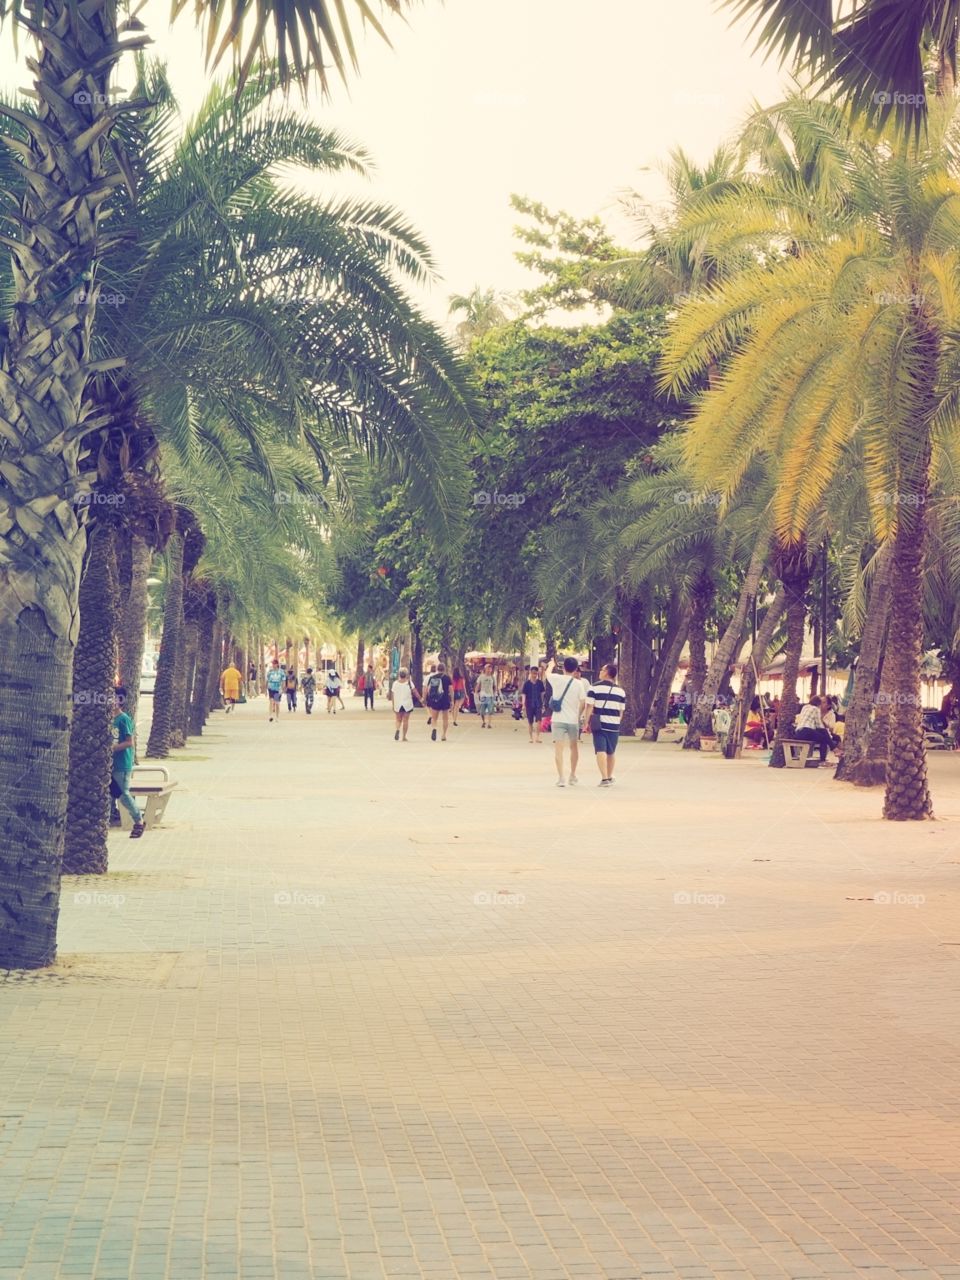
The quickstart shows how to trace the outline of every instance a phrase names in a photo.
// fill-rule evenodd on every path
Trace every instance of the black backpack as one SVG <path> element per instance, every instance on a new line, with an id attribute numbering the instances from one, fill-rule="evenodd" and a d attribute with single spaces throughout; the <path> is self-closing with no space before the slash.
<path id="1" fill-rule="evenodd" d="M 429 677 L 427 687 L 426 700 L 428 707 L 435 709 L 439 707 L 443 700 L 443 675 L 435 674 Z"/>

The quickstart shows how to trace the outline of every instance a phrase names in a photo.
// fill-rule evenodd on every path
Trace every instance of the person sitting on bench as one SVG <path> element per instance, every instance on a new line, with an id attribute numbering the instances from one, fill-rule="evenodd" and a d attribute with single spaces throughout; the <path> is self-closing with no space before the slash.
<path id="1" fill-rule="evenodd" d="M 823 723 L 820 698 L 815 694 L 802 709 L 796 720 L 792 737 L 796 740 L 810 742 L 819 746 L 821 763 L 825 763 L 831 744 L 831 736 Z"/>

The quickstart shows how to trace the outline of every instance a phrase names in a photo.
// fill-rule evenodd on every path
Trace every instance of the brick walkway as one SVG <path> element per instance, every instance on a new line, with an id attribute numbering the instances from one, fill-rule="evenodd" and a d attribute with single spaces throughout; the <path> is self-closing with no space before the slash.
<path id="1" fill-rule="evenodd" d="M 268 726 L 261 701 L 213 720 L 210 734 L 178 760 L 169 826 L 135 842 L 112 836 L 110 876 L 65 882 L 61 963 L 48 974 L 0 977 L 0 1280 L 199 1280 L 203 1277 L 303 1280 L 569 1280 L 960 1277 L 960 755 L 932 761 L 938 824 L 880 824 L 878 796 L 835 786 L 828 776 L 683 756 L 676 747 L 623 745 L 617 787 L 599 792 L 590 758 L 579 789 L 555 790 L 547 745 L 532 747 L 504 716 L 487 735 L 469 717 L 445 744 L 430 745 L 421 714 L 411 744 L 395 745 L 386 714 L 295 717 Z"/>

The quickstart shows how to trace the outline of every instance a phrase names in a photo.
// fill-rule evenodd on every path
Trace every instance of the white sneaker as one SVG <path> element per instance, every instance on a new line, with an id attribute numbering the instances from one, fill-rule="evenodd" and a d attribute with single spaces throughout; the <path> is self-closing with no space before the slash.
<path id="1" fill-rule="evenodd" d="M 566 784 L 564 783 L 563 779 L 558 779 L 556 783 L 556 787 L 564 788 Z"/>
<path id="2" fill-rule="evenodd" d="M 573 786 L 578 784 L 578 779 L 575 775 L 571 775 L 569 779 L 569 785 Z"/>

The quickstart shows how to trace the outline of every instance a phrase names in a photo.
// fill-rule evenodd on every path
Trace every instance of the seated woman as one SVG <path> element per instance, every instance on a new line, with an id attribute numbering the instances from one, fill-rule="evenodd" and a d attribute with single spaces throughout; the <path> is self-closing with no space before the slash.
<path id="1" fill-rule="evenodd" d="M 837 717 L 833 699 L 829 697 L 822 697 L 820 701 L 821 711 L 821 717 L 830 739 L 830 744 L 834 752 L 839 747 L 842 739 L 837 730 Z"/>
<path id="2" fill-rule="evenodd" d="M 755 696 L 751 703 L 744 730 L 744 738 L 750 746 L 759 747 L 765 743 L 765 726 L 759 697 Z"/>
<path id="3" fill-rule="evenodd" d="M 825 762 L 831 745 L 831 736 L 824 724 L 821 711 L 821 701 L 818 695 L 813 695 L 799 713 L 794 726 L 793 739 L 807 741 L 819 746 L 821 763 Z"/>

